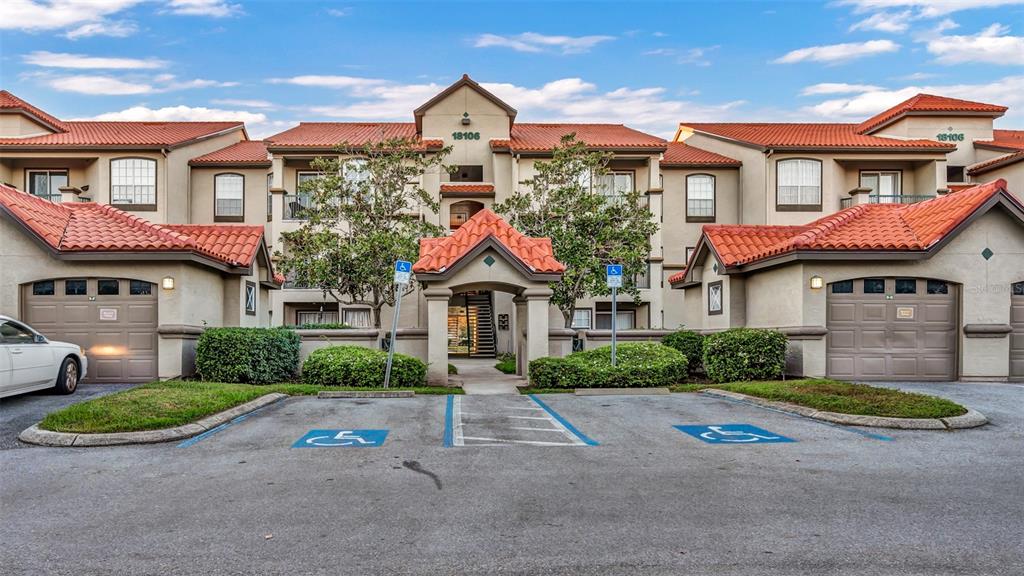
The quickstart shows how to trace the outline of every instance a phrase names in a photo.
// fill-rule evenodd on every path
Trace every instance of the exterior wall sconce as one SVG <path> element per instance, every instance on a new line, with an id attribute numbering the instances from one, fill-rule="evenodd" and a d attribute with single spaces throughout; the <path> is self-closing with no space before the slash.
<path id="1" fill-rule="evenodd" d="M 175 287 L 175 281 L 173 277 L 168 276 L 162 279 L 162 288 L 165 290 L 173 290 Z"/>
<path id="2" fill-rule="evenodd" d="M 824 284 L 823 278 L 819 276 L 815 275 L 810 278 L 810 288 L 815 290 L 823 288 Z"/>
<path id="3" fill-rule="evenodd" d="M 468 112 L 464 112 L 461 122 L 462 125 L 470 125 L 471 121 Z"/>

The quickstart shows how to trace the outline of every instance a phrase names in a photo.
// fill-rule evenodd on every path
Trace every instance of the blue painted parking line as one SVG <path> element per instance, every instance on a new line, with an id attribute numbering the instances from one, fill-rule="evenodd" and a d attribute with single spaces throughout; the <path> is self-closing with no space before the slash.
<path id="1" fill-rule="evenodd" d="M 714 398 L 728 401 L 778 413 L 791 417 L 804 419 L 815 423 L 832 427 L 873 439 L 881 441 L 894 441 L 893 438 L 871 432 L 812 418 L 795 413 L 764 406 L 743 400 L 718 396 L 714 396 Z"/>
<path id="2" fill-rule="evenodd" d="M 449 448 L 453 446 L 453 422 L 454 400 L 454 395 L 448 395 L 446 401 L 446 405 L 444 427 L 443 446 Z"/>
<path id="3" fill-rule="evenodd" d="M 280 400 L 271 403 L 252 411 L 237 417 L 225 423 L 183 441 L 176 446 L 179 448 L 187 448 L 209 437 L 254 415 L 263 410 L 280 402 Z"/>
<path id="4" fill-rule="evenodd" d="M 749 424 L 721 424 L 717 425 L 676 425 L 672 427 L 706 443 L 715 444 L 754 444 L 777 443 L 791 443 L 797 441 Z"/>
<path id="5" fill-rule="evenodd" d="M 584 444 L 590 446 L 597 446 L 599 443 L 585 435 L 577 429 L 568 421 L 542 401 L 534 394 L 528 394 L 529 398 L 552 417 L 556 421 L 568 431 L 579 439 Z"/>
<path id="6" fill-rule="evenodd" d="M 332 448 L 339 447 L 364 448 L 379 447 L 385 443 L 389 430 L 383 429 L 351 429 L 347 430 L 337 429 L 315 429 L 309 431 L 293 444 L 291 448 Z"/>

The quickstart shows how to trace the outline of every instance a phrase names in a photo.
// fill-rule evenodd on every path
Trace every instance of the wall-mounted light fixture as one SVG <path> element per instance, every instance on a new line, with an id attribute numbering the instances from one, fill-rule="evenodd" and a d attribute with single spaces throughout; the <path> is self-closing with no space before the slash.
<path id="1" fill-rule="evenodd" d="M 824 286 L 824 282 L 822 277 L 816 275 L 811 277 L 809 282 L 810 288 L 815 290 L 820 289 Z"/>
<path id="2" fill-rule="evenodd" d="M 165 290 L 173 290 L 175 287 L 175 281 L 173 277 L 168 276 L 162 279 L 162 288 Z"/>
<path id="3" fill-rule="evenodd" d="M 471 121 L 468 112 L 464 112 L 463 116 L 461 120 L 462 125 L 470 125 Z"/>

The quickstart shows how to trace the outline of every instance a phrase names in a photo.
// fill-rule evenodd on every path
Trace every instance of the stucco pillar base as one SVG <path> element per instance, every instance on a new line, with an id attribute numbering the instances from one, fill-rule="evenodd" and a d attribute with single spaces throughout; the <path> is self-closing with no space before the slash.
<path id="1" fill-rule="evenodd" d="M 526 337 L 528 325 L 527 306 L 527 300 L 521 296 L 515 296 L 513 300 L 515 311 L 515 316 L 514 323 L 515 331 L 513 335 L 514 339 L 514 348 L 516 357 L 517 371 L 517 375 L 525 377 L 528 376 L 527 356 L 526 347 Z"/>
<path id="2" fill-rule="evenodd" d="M 527 365 L 530 361 L 540 358 L 547 357 L 549 352 L 549 313 L 551 289 L 528 289 L 523 292 L 523 296 L 526 300 L 527 316 L 526 355 Z"/>
<path id="3" fill-rule="evenodd" d="M 429 385 L 442 386 L 448 386 L 448 370 L 447 313 L 452 291 L 446 288 L 434 288 L 423 291 L 423 295 L 427 302 L 427 363 L 427 377 Z"/>

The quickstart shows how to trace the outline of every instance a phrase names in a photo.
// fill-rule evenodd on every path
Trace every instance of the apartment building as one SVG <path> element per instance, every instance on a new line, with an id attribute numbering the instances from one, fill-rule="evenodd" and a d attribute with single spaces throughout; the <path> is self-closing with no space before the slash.
<path id="1" fill-rule="evenodd" d="M 449 145 L 456 172 L 427 174 L 420 185 L 437 196 L 441 209 L 419 214 L 449 231 L 443 239 L 425 239 L 416 272 L 424 287 L 403 300 L 401 328 L 429 332 L 427 347 L 413 351 L 436 363 L 446 354 L 485 356 L 520 350 L 523 360 L 550 352 L 546 334 L 565 324 L 558 310 L 545 304 L 544 286 L 560 273 L 547 259 L 543 239 L 522 239 L 489 210 L 533 174 L 565 134 L 574 133 L 591 148 L 611 153 L 610 174 L 596 189 L 611 196 L 635 189 L 661 228 L 652 238 L 648 273 L 635 280 L 641 293 L 639 304 L 623 296 L 613 319 L 609 297 L 581 301 L 571 326 L 597 335 L 614 324 L 623 330 L 694 328 L 709 331 L 744 324 L 788 329 L 794 344 L 822 357 L 792 364 L 795 372 L 819 375 L 842 373 L 825 367 L 826 319 L 818 325 L 801 318 L 754 319 L 750 307 L 768 310 L 787 308 L 774 300 L 801 301 L 804 284 L 753 295 L 725 290 L 728 323 L 705 309 L 708 288 L 695 274 L 718 266 L 739 287 L 727 256 L 716 253 L 709 231 L 723 225 L 762 226 L 797 231 L 829 216 L 872 205 L 899 207 L 954 196 L 978 182 L 1003 179 L 1007 190 L 1017 190 L 1024 170 L 1024 132 L 992 127 L 1006 107 L 921 94 L 860 124 L 681 123 L 670 141 L 617 124 L 545 124 L 521 122 L 514 108 L 465 76 L 413 111 L 408 122 L 306 122 L 260 141 L 251 141 L 240 123 L 64 122 L 6 92 L 0 92 L 0 181 L 41 201 L 58 204 L 75 216 L 86 203 L 107 207 L 123 218 L 187 236 L 200 255 L 206 238 L 220 238 L 218 248 L 239 251 L 232 241 L 204 231 L 260 230 L 260 246 L 217 273 L 246 271 L 242 283 L 203 289 L 241 297 L 222 298 L 216 311 L 201 306 L 175 315 L 161 307 L 154 325 L 171 340 L 174 331 L 196 333 L 205 325 L 250 324 L 293 325 L 333 322 L 368 328 L 372 318 L 365 306 L 341 304 L 274 274 L 270 253 L 287 250 L 281 234 L 301 226 L 310 199 L 300 190 L 303 181 L 318 177 L 310 162 L 325 155 L 357 161 L 361 146 L 393 136 L 418 141 L 425 155 Z M 28 319 L 37 303 L 24 292 L 36 282 L 71 278 L 66 257 L 39 269 L 29 261 L 43 258 L 26 247 L 15 275 L 6 252 L 0 277 L 0 312 Z M 1009 291 L 978 324 L 1010 327 L 1003 335 L 1007 350 L 1024 350 L 1024 319 L 1011 321 Z M 40 237 L 28 222 L 44 217 L 19 215 L 9 196 L 0 195 L 5 220 Z M 249 282 L 258 290 L 254 312 L 234 305 L 249 300 Z M 964 344 L 957 344 L 955 377 L 962 374 Z M 996 251 L 1015 267 L 1013 245 Z M 158 285 L 164 278 L 157 264 L 146 279 Z M 964 309 L 968 291 L 959 289 L 955 309 Z M 131 245 L 119 253 L 156 251 Z M 175 360 L 160 368 L 160 375 L 173 373 Z M 822 350 L 800 342 L 817 337 Z M 120 278 L 141 278 L 133 269 Z M 48 212 L 33 204 L 36 215 Z"/>

